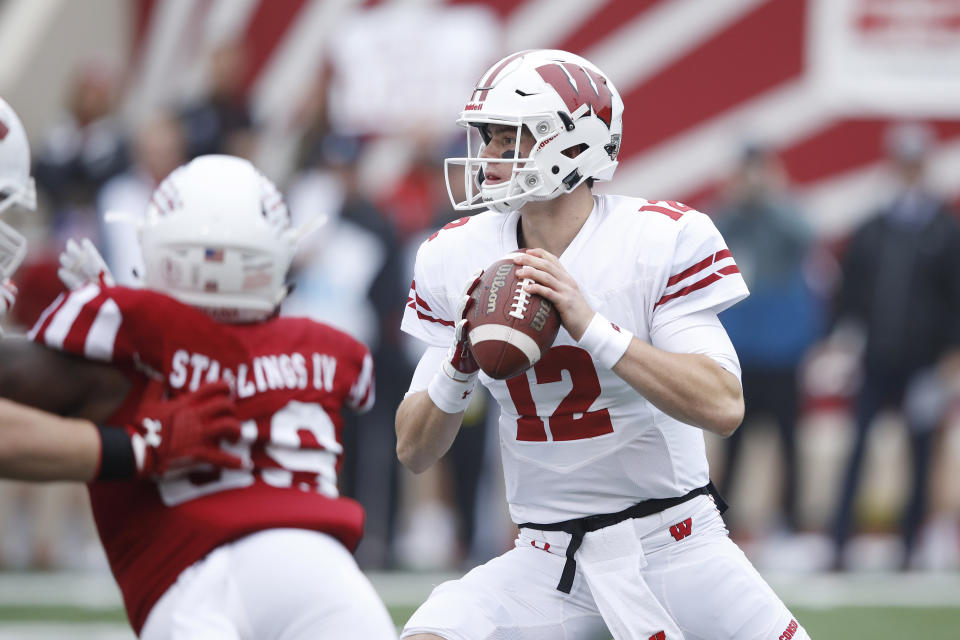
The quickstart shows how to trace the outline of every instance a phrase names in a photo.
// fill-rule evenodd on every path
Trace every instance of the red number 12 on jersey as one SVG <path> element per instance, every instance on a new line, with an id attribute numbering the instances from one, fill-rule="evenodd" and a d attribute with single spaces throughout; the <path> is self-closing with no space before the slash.
<path id="1" fill-rule="evenodd" d="M 614 432 L 608 409 L 589 411 L 590 406 L 601 394 L 601 385 L 591 357 L 586 351 L 576 347 L 563 345 L 551 348 L 533 369 L 537 384 L 546 384 L 562 381 L 562 371 L 569 371 L 573 387 L 550 417 L 550 429 L 554 441 L 567 441 L 591 438 Z M 508 379 L 506 383 L 519 417 L 517 423 L 517 441 L 547 441 L 546 429 L 543 421 L 538 415 L 528 375 L 522 374 Z"/>

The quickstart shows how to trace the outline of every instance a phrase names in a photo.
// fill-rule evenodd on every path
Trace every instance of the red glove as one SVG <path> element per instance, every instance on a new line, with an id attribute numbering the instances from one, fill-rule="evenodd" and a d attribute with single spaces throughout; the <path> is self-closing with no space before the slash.
<path id="1" fill-rule="evenodd" d="M 479 368 L 470 349 L 468 339 L 469 329 L 467 313 L 476 301 L 471 295 L 479 284 L 484 270 L 480 270 L 473 275 L 472 280 L 468 281 L 459 302 L 456 318 L 455 333 L 455 342 L 450 348 L 447 359 L 443 363 L 444 372 L 451 378 L 460 382 L 467 382 L 475 378 Z"/>
<path id="2" fill-rule="evenodd" d="M 138 477 L 155 477 L 170 471 L 202 464 L 210 464 L 220 468 L 241 469 L 246 467 L 244 461 L 220 448 L 220 440 L 239 441 L 241 434 L 241 425 L 235 414 L 235 407 L 229 387 L 224 381 L 202 385 L 194 392 L 181 395 L 172 400 L 144 401 L 138 417 L 138 432 L 131 437 Z"/>

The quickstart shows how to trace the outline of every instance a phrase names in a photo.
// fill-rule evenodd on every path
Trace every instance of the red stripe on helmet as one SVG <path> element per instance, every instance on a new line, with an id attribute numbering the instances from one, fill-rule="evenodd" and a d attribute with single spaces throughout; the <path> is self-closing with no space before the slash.
<path id="1" fill-rule="evenodd" d="M 475 100 L 472 96 L 471 101 L 483 102 L 486 98 L 488 92 L 492 84 L 503 69 L 511 62 L 517 58 L 529 52 L 523 51 L 511 55 L 505 58 L 494 68 L 492 72 L 488 73 L 478 84 L 474 92 Z M 479 91 L 479 96 L 476 95 Z"/>

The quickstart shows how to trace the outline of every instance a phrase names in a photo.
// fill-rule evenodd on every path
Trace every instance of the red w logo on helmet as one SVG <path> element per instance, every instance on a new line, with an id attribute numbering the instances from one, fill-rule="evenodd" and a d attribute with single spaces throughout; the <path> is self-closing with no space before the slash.
<path id="1" fill-rule="evenodd" d="M 602 120 L 609 127 L 611 123 L 613 107 L 612 93 L 607 85 L 605 78 L 596 72 L 571 63 L 567 62 L 560 64 L 549 64 L 538 67 L 537 71 L 544 80 L 553 87 L 563 100 L 567 108 L 571 113 L 584 104 L 588 104 L 592 107 L 594 114 Z"/>
<path id="2" fill-rule="evenodd" d="M 7 136 L 9 132 L 9 127 L 0 119 L 0 141 L 4 140 Z"/>

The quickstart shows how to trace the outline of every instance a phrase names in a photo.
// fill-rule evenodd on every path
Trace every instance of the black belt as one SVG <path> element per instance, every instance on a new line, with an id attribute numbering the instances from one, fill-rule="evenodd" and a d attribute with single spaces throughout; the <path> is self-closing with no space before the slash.
<path id="1" fill-rule="evenodd" d="M 581 545 L 585 534 L 620 523 L 625 520 L 650 516 L 690 500 L 700 495 L 711 495 L 720 513 L 724 513 L 728 507 L 711 481 L 707 485 L 697 488 L 682 496 L 670 498 L 645 500 L 614 514 L 601 514 L 549 524 L 525 523 L 517 525 L 521 528 L 549 531 L 562 531 L 570 534 L 571 538 L 566 551 L 566 561 L 557 590 L 566 593 L 570 593 L 576 569 L 576 563 L 574 555 Z"/>

